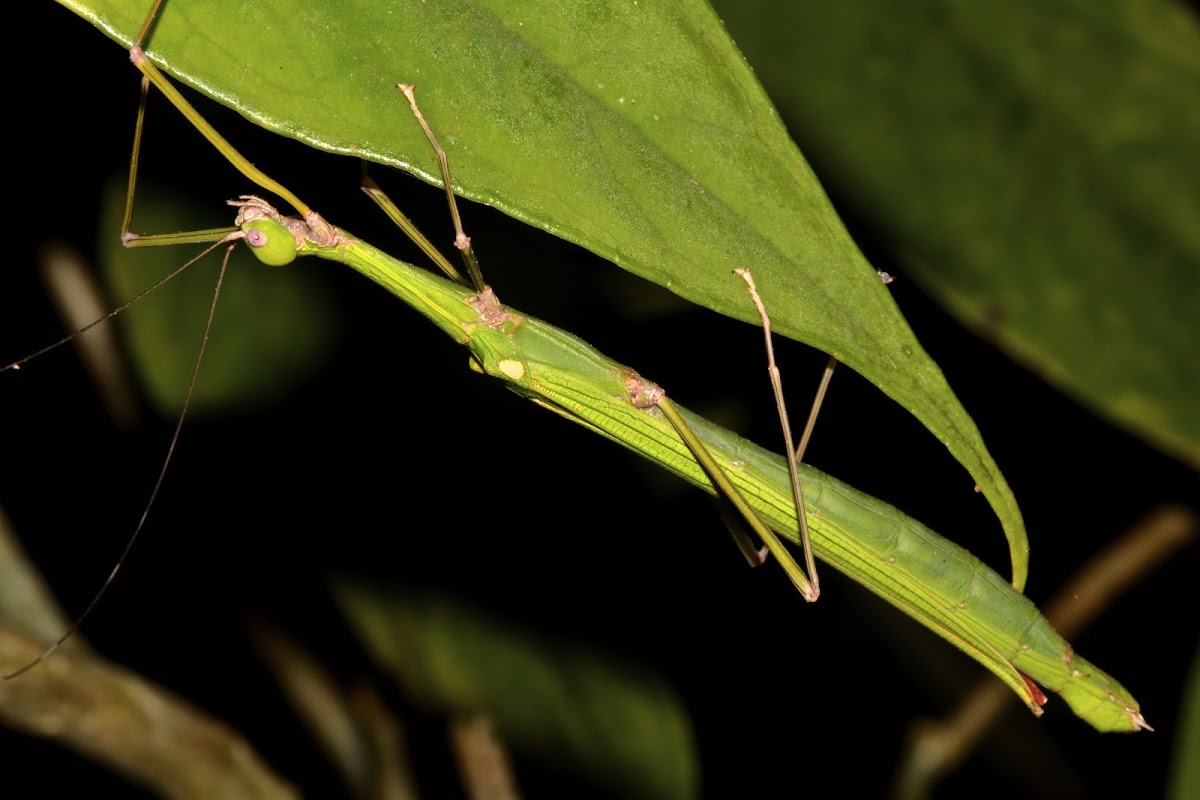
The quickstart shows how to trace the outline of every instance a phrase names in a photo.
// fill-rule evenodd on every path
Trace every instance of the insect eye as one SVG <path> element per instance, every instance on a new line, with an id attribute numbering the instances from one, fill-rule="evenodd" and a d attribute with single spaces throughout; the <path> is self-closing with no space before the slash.
<path id="1" fill-rule="evenodd" d="M 251 229 L 246 232 L 246 240 L 249 245 L 253 247 L 264 247 L 267 243 L 267 236 L 265 232 L 255 229 Z"/>

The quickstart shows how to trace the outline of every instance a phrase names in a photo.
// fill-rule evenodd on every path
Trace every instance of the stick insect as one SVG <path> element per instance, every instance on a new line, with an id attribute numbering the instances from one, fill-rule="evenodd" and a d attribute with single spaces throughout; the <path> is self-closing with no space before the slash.
<path id="1" fill-rule="evenodd" d="M 412 306 L 470 352 L 474 369 L 500 379 L 520 395 L 639 453 L 709 492 L 717 491 L 698 455 L 707 452 L 764 525 L 790 539 L 798 539 L 799 524 L 784 460 L 683 409 L 675 407 L 658 386 L 562 330 L 503 305 L 493 294 L 433 275 L 399 261 L 325 221 L 287 189 L 253 169 L 243 157 L 226 144 L 135 45 L 131 57 L 146 77 L 246 176 L 293 207 L 299 216 L 288 216 L 260 197 L 247 195 L 236 201 L 239 233 L 265 263 L 284 264 L 299 256 L 313 256 L 350 266 Z M 1131 731 L 1146 727 L 1135 700 L 1116 681 L 1072 652 L 1027 599 L 977 559 L 891 507 L 810 468 L 799 467 L 815 554 L 941 635 L 996 674 L 1038 715 L 1046 698 L 1039 685 L 1061 694 L 1077 714 L 1102 731 Z"/>

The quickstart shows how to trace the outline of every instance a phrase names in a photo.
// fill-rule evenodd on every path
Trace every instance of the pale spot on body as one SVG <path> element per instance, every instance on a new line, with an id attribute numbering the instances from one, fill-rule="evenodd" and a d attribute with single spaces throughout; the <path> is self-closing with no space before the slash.
<path id="1" fill-rule="evenodd" d="M 525 375 L 525 368 L 523 363 L 517 360 L 509 359 L 503 359 L 498 364 L 500 371 L 512 380 L 519 380 Z"/>

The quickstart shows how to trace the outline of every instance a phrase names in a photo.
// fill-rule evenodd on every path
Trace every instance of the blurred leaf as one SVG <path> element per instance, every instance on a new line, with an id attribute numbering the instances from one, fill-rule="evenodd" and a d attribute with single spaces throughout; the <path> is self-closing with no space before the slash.
<path id="1" fill-rule="evenodd" d="M 71 620 L 62 610 L 46 582 L 20 543 L 6 513 L 0 507 L 0 620 L 33 636 L 49 641 L 56 639 L 70 626 Z M 64 644 L 86 650 L 86 644 L 80 634 Z"/>
<path id="2" fill-rule="evenodd" d="M 372 684 L 362 680 L 350 689 L 344 688 L 329 668 L 300 642 L 266 619 L 256 616 L 252 623 L 253 641 L 260 658 L 273 675 L 275 682 L 311 736 L 340 775 L 353 797 L 382 797 L 391 800 L 404 800 L 420 798 L 402 721 L 386 703 Z"/>
<path id="3" fill-rule="evenodd" d="M 1020 511 L 976 428 L 910 330 L 878 276 L 855 246 L 751 71 L 704 2 L 587 4 L 569 0 L 534 4 L 516 1 L 432 3 L 398 0 L 263 2 L 234 9 L 217 0 L 165 4 L 148 47 L 170 73 L 273 130 L 329 150 L 378 161 L 428 177 L 436 172 L 432 153 L 394 86 L 398 80 L 420 85 L 423 106 L 450 155 L 457 191 L 585 247 L 703 306 L 759 324 L 742 283 L 730 274 L 734 266 L 752 266 L 779 332 L 823 349 L 862 374 L 920 419 L 971 473 L 1004 524 L 1014 564 L 1014 583 L 1023 587 L 1028 550 Z M 144 0 L 62 1 L 126 46 L 146 13 Z"/>
<path id="4" fill-rule="evenodd" d="M 1200 306 L 1200 26 L 1185 4 L 1166 0 L 1034 0 L 1000 3 L 929 0 L 901 3 L 791 3 L 766 0 L 754 4 L 719 3 L 732 32 L 829 183 L 887 235 L 920 280 L 968 324 L 1077 398 L 1192 465 L 1200 464 L 1200 360 L 1195 354 Z"/>
<path id="5" fill-rule="evenodd" d="M 191 408 L 192 415 L 217 414 L 269 405 L 316 371 L 335 344 L 338 326 L 336 305 L 322 292 L 323 284 L 315 270 L 269 270 L 240 246 L 234 248 L 222 288 L 217 312 Z M 169 419 L 177 416 L 189 387 L 226 246 L 221 248 L 119 315 L 136 372 L 158 413 Z M 111 182 L 98 236 L 101 268 L 116 300 L 124 302 L 194 257 L 204 246 L 124 248 L 119 238 L 126 185 L 124 179 Z M 160 232 L 188 231 L 228 225 L 230 221 L 186 202 L 185 197 L 151 185 L 140 185 L 134 219 L 135 231 Z"/>
<path id="6" fill-rule="evenodd" d="M 1195 756 L 1200 750 L 1200 648 L 1193 657 L 1184 690 L 1177 731 L 1173 747 L 1173 763 L 1166 796 L 1171 800 L 1184 800 L 1200 796 L 1200 760 Z"/>
<path id="7" fill-rule="evenodd" d="M 52 741 L 164 795 L 179 798 L 288 798 L 296 796 L 293 788 L 271 771 L 246 740 L 236 731 L 157 684 L 90 654 L 81 634 L 74 635 L 48 659 L 11 680 L 0 680 L 0 726 Z M 6 516 L 0 511 L 0 675 L 8 675 L 31 664 L 69 624 L 12 532 Z"/>
<path id="8" fill-rule="evenodd" d="M 0 725 L 54 742 L 123 775 L 139 785 L 173 798 L 289 798 L 297 796 L 294 788 L 274 773 L 239 733 L 160 686 L 122 668 L 89 655 L 79 648 L 62 648 L 53 657 L 15 679 L 0 681 Z M 44 643 L 34 641 L 5 624 L 0 624 L 0 674 L 7 674 L 31 662 L 43 651 Z M 5 784 L 8 797 L 27 793 L 24 788 Z"/>
<path id="9" fill-rule="evenodd" d="M 699 773 L 690 721 L 673 691 L 657 677 L 565 643 L 545 641 L 441 598 L 368 589 L 343 581 L 335 586 L 335 599 L 377 661 L 396 678 L 409 700 L 441 714 L 464 716 L 484 713 L 494 720 L 501 736 L 514 752 L 536 757 L 559 769 L 572 769 L 623 797 L 688 798 L 699 794 Z"/>

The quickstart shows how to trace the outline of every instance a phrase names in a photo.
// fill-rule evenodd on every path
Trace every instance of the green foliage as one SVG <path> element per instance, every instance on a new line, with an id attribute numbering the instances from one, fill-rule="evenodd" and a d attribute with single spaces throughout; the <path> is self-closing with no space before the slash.
<path id="1" fill-rule="evenodd" d="M 240 632 L 246 605 L 286 604 L 307 634 L 320 627 L 321 617 L 277 584 L 281 580 L 309 586 L 320 581 L 296 568 L 309 548 L 319 549 L 322 569 L 363 538 L 386 543 L 366 558 L 388 562 L 389 577 L 397 583 L 427 581 L 443 587 L 482 559 L 487 566 L 463 579 L 503 618 L 520 617 L 521 604 L 509 598 L 542 592 L 539 607 L 552 607 L 570 620 L 557 623 L 584 641 L 600 629 L 598 649 L 610 647 L 616 628 L 650 627 L 653 641 L 689 660 L 686 667 L 667 668 L 695 721 L 707 792 L 729 789 L 763 795 L 791 792 L 804 783 L 810 762 L 829 762 L 847 746 L 873 762 L 890 763 L 907 721 L 936 712 L 937 697 L 960 697 L 959 668 L 971 665 L 939 640 L 913 639 L 903 622 L 888 621 L 889 608 L 869 597 L 856 614 L 854 587 L 836 585 L 819 607 L 800 610 L 793 592 L 763 601 L 763 589 L 779 576 L 757 572 L 742 585 L 741 570 L 720 571 L 735 558 L 731 548 L 720 548 L 716 562 L 703 561 L 705 542 L 719 534 L 706 511 L 665 522 L 650 513 L 629 514 L 629 508 L 647 508 L 630 497 L 658 475 L 640 475 L 624 461 L 615 466 L 558 427 L 527 433 L 537 421 L 520 417 L 522 435 L 565 459 L 547 464 L 526 456 L 496 402 L 483 410 L 446 408 L 461 394 L 478 404 L 475 383 L 465 389 L 430 371 L 427 364 L 447 361 L 446 351 L 422 337 L 411 347 L 397 340 L 403 324 L 389 319 L 386 353 L 365 367 L 357 362 L 325 383 L 357 396 L 353 410 L 321 401 L 283 420 L 278 408 L 217 438 L 216 425 L 185 433 L 182 459 L 177 459 L 169 479 L 186 505 L 173 518 L 161 501 L 151 516 L 155 542 L 184 549 L 183 561 L 171 562 L 157 549 L 123 573 L 121 587 L 147 618 L 106 598 L 104 611 L 85 628 L 106 651 L 194 669 L 196 673 L 172 685 L 190 687 L 191 703 L 216 708 L 235 727 L 254 732 L 254 745 L 283 750 L 296 719 L 274 708 L 273 691 L 240 671 L 232 680 L 235 655 L 228 641 Z M 1097 372 L 1091 389 L 1071 389 L 1095 408 L 1111 407 L 1119 386 L 1143 408 L 1126 422 L 1167 449 L 1195 463 L 1195 361 L 1188 346 L 1195 337 L 1195 248 L 1186 223 L 1195 218 L 1194 144 L 1196 20 L 1176 4 L 1157 2 L 1031 2 L 989 7 L 969 2 L 730 5 L 721 15 L 839 204 L 853 213 L 855 233 L 883 237 L 870 252 L 886 269 L 889 251 L 983 335 L 1013 349 L 1062 386 L 1083 385 L 1082 366 Z M 775 172 L 748 175 L 765 182 L 742 197 L 726 192 L 716 205 L 734 217 L 749 204 L 751 214 L 733 229 L 713 232 L 674 219 L 679 183 L 671 183 L 671 164 L 714 170 L 714 162 L 738 165 L 728 125 L 747 126 L 741 114 L 707 126 L 712 147 L 684 147 L 680 158 L 635 128 L 621 133 L 623 115 L 648 106 L 617 102 L 622 98 L 657 96 L 628 93 L 597 94 L 585 113 L 555 113 L 534 90 L 490 77 L 493 61 L 506 70 L 496 39 L 519 43 L 523 24 L 492 40 L 472 41 L 460 23 L 487 17 L 477 10 L 451 23 L 426 16 L 447 4 L 430 3 L 395 16 L 405 24 L 354 32 L 353 46 L 332 63 L 291 58 L 309 46 L 347 40 L 351 6 L 345 18 L 316 20 L 311 4 L 273 16 L 267 24 L 237 25 L 256 7 L 222 7 L 218 12 L 185 0 L 169 0 L 165 14 L 210 27 L 190 41 L 198 54 L 210 59 L 233 84 L 220 90 L 227 95 L 264 86 L 268 94 L 295 104 L 304 120 L 330 114 L 330 131 L 345 130 L 346 141 L 380 153 L 383 145 L 367 136 L 362 120 L 381 120 L 375 137 L 404 147 L 397 159 L 428 176 L 435 170 L 426 145 L 390 86 L 400 79 L 414 82 L 450 153 L 455 176 L 466 193 L 533 220 L 519 200 L 526 181 L 545 206 L 536 220 L 581 239 L 589 234 L 582 222 L 555 224 L 554 220 L 592 213 L 595 198 L 612 202 L 629 189 L 641 192 L 601 229 L 620 236 L 624 227 L 644 237 L 644 249 L 635 253 L 597 239 L 588 245 L 620 262 L 656 265 L 684 253 L 726 252 L 725 236 L 738 247 L 780 249 L 772 258 L 784 261 L 805 244 L 796 220 L 821 219 L 824 207 L 792 209 L 783 226 L 773 210 Z M 1193 657 L 1197 617 L 1174 613 L 1170 637 L 1135 636 L 1167 609 L 1176 609 L 1195 570 L 1180 558 L 1162 579 L 1150 582 L 1124 603 L 1119 615 L 1089 633 L 1086 648 L 1136 690 L 1158 732 L 1133 741 L 1124 737 L 1098 737 L 1059 707 L 1038 721 L 1021 711 L 1009 716 L 1007 730 L 989 742 L 991 759 L 973 758 L 947 794 L 1071 796 L 1060 781 L 1065 775 L 1073 792 L 1159 793 L 1169 771 L 1164 768 L 1173 741 L 1186 743 L 1196 703 L 1177 709 L 1183 664 Z M 1071 409 L 1069 437 L 1046 436 L 1036 422 L 1058 398 L 1002 412 L 1022 435 L 989 439 L 1009 448 L 1002 459 L 1039 531 L 1032 597 L 1039 598 L 1078 562 L 1091 542 L 1122 527 L 1151 502 L 1195 497 L 1194 474 L 1163 480 L 1162 459 Z M 14 473 L 33 476 L 45 489 L 22 514 L 22 533 L 45 550 L 65 551 L 71 563 L 87 571 L 54 583 L 74 591 L 76 611 L 112 552 L 78 549 L 110 532 L 119 545 L 140 508 L 139 476 L 154 466 L 159 450 L 135 452 L 124 462 L 125 441 L 63 445 L 89 406 L 85 398 L 72 396 L 67 417 L 33 428 L 32 415 L 12 414 L 19 422 L 6 440 Z M 36 79 L 37 96 L 15 107 L 36 109 L 61 121 L 57 136 L 38 135 L 45 123 L 33 123 L 30 145 L 53 139 L 55 149 L 37 150 L 35 178 L 22 182 L 22 196 L 57 182 L 55 203 L 31 204 L 30 238 L 86 205 L 86 195 L 102 182 L 87 171 L 102 153 L 121 159 L 132 123 L 134 71 L 106 80 L 99 76 L 109 61 L 60 44 L 68 30 L 84 27 L 57 8 L 59 21 L 35 28 L 47 46 L 41 69 L 64 63 L 72 73 L 55 80 Z M 961 493 L 928 475 L 929 462 L 896 445 L 893 428 L 880 437 L 866 414 L 839 426 L 837 439 L 821 458 L 839 450 L 863 467 L 880 464 L 892 472 L 873 484 L 891 489 L 911 474 L 935 498 L 930 505 L 953 504 Z M 407 449 L 407 434 L 395 434 L 414 422 L 435 427 L 423 414 L 436 402 L 438 430 L 469 427 L 469 436 L 436 452 Z M 631 69 L 637 58 L 661 58 L 657 41 L 634 48 L 622 47 L 630 26 L 605 39 L 603 26 L 588 33 L 622 58 L 599 62 L 607 70 Z M 55 780 L 80 774 L 94 793 L 96 772 L 49 768 L 14 755 L 14 782 L 31 775 L 54 792 Z M 629 141 L 659 149 L 661 186 L 627 187 L 630 166 L 656 159 L 627 151 Z M 293 24 L 310 28 L 271 55 L 273 62 L 250 71 L 239 59 Z M 600 192 L 578 189 L 577 174 L 596 166 L 549 147 L 554 141 L 572 138 L 588 146 L 579 152 L 599 160 Z M 404 378 L 419 381 L 413 390 L 382 383 L 377 394 L 352 381 L 402 367 Z M 750 306 L 721 271 L 704 291 L 731 291 L 725 311 L 750 319 Z M 581 510 L 570 519 L 545 519 L 538 497 L 572 497 L 568 504 Z M 383 56 L 392 59 L 430 59 L 413 72 L 372 71 L 366 59 Z M 170 144 L 178 153 L 173 169 L 208 149 L 191 131 Z M 849 785 L 877 795 L 885 768 L 838 776 Z M 398 521 L 418 519 L 417 509 L 433 507 L 456 518 L 448 525 L 406 527 Z M 43 384 L 45 360 L 4 387 L 5 402 L 13 401 L 14 388 Z M 655 100 L 683 107 L 678 81 L 636 83 L 639 92 L 655 93 L 661 86 L 672 96 Z M 233 179 L 214 194 L 198 196 L 210 208 L 247 187 Z M 328 459 L 319 454 L 335 440 L 358 439 L 360 449 Z M 555 87 L 549 96 L 571 100 L 601 80 Z M 308 778 L 313 759 L 280 759 L 282 770 Z M 286 162 L 267 170 L 290 185 L 307 176 Z M 1010 385 L 991 375 L 998 359 L 978 368 L 997 394 L 1008 396 Z M 696 191 L 681 196 L 722 224 L 729 223 Z M 3 299 L 30 306 L 34 291 L 17 291 L 6 280 Z M 328 83 L 347 73 L 356 85 L 378 85 L 371 94 Z M 62 523 L 54 513 L 66 506 L 80 507 L 82 521 Z M 572 67 L 593 68 L 576 47 L 561 55 Z M 539 52 L 519 49 L 517 63 L 545 67 Z M 118 144 L 101 145 L 92 137 L 102 129 L 119 129 Z M 396 558 L 394 550 L 425 539 L 434 545 Z M 112 479 L 108 492 L 88 501 L 91 482 Z M 786 298 L 767 297 L 769 303 L 787 317 L 795 309 Z M 382 454 L 390 461 L 383 477 L 364 461 Z M 550 14 L 546 23 L 585 29 L 586 14 L 563 23 Z M 783 718 L 789 727 L 784 737 L 756 737 L 758 731 L 775 730 Z M 192 330 L 182 359 L 188 371 L 198 332 Z M 5 481 L 6 501 L 16 505 L 15 474 Z M 167 576 L 149 590 L 134 581 L 159 573 Z M 122 516 L 113 510 L 116 497 L 138 506 Z M 737 382 L 720 388 L 744 397 L 750 382 Z M 608 9 L 592 4 L 594 20 L 631 8 Z M 96 115 L 80 110 L 101 94 L 103 109 Z M 29 431 L 36 445 L 20 450 L 14 439 Z M 681 138 L 690 132 L 678 123 L 659 133 Z M 540 283 L 573 284 L 574 275 L 553 275 Z M 261 721 L 274 711 L 287 720 L 270 729 Z M 134 24 L 145 10 L 141 1 L 127 3 Z M 644 646 L 624 649 L 653 660 L 659 654 Z M 331 503 L 339 510 L 335 520 L 322 519 L 320 510 Z M 597 604 L 604 610 L 602 618 L 577 619 Z M 204 372 L 220 368 L 227 355 L 213 355 Z M 326 194 L 300 190 L 303 198 L 323 204 Z M 51 336 L 40 329 L 26 345 L 30 349 Z M 74 226 L 89 238 L 94 215 Z M 762 725 L 725 726 L 729 715 Z M 94 457 L 103 470 L 71 468 Z M 562 167 L 568 180 L 537 178 Z M 65 406 L 61 396 L 34 405 L 43 408 Z M 333 221 L 358 226 L 353 214 L 337 214 Z M 902 642 L 887 653 L 885 629 Z M 560 562 L 554 570 L 541 567 L 548 552 Z M 353 186 L 353 169 L 337 179 L 342 187 Z M 118 631 L 132 638 L 122 647 L 111 644 Z M 122 64 L 120 49 L 108 44 L 112 63 Z M 622 297 L 622 310 L 642 301 L 644 297 Z M 640 591 L 652 585 L 661 593 L 646 601 Z M 574 319 L 566 314 L 549 318 L 570 328 Z M 953 381 L 962 393 L 959 376 L 970 369 L 959 363 Z M 579 495 L 570 493 L 573 483 L 592 481 Z M 599 131 L 605 147 L 592 147 L 589 137 Z M 239 579 L 258 590 L 248 601 Z M 1060 410 L 1047 425 L 1064 423 L 1068 414 Z M 202 266 L 208 293 L 213 264 Z M 256 160 L 271 148 L 245 149 Z M 555 645 L 534 644 L 530 649 L 554 652 Z M 439 479 L 449 485 L 441 495 L 432 486 Z M 760 269 L 741 255 L 734 264 Z M 629 321 L 615 312 L 614 329 Z M 931 350 L 942 344 L 921 333 Z M 915 658 L 925 645 L 934 658 Z M 201 460 L 195 472 L 187 473 L 189 460 Z M 701 685 L 685 685 L 695 675 L 704 676 Z M 941 658 L 949 662 L 947 672 L 933 665 Z M 419 360 L 427 346 L 434 350 L 427 362 Z M 407 478 L 409 469 L 423 474 L 421 481 Z M 1182 754 L 1176 761 L 1182 769 L 1192 763 Z M 672 513 L 695 504 L 671 503 Z M 152 126 L 173 113 L 158 111 Z M 227 119 L 220 129 L 241 132 Z M 944 274 L 955 273 L 955 283 L 942 283 Z M 817 315 L 811 324 L 818 329 L 827 321 Z M 499 499 L 487 491 L 503 483 Z M 65 102 L 48 103 L 44 91 Z M 845 408 L 839 396 L 830 411 Z M 1113 458 L 1095 458 L 1096 447 Z M 192 182 L 177 181 L 191 195 Z M 485 194 L 504 186 L 509 194 Z M 1121 141 L 1142 146 L 1122 150 Z M 767 243 L 754 243 L 756 229 Z M 179 769 L 196 768 L 184 758 Z M 792 325 L 808 325 L 803 314 Z M 529 15 L 526 25 L 544 22 Z M 1120 486 L 1110 483 L 1119 469 Z M 794 758 L 804 748 L 803 764 Z"/>
<path id="2" fill-rule="evenodd" d="M 975 427 L 843 226 L 756 79 L 708 6 L 702 3 L 588 5 L 572 2 L 532 7 L 518 2 L 460 3 L 265 2 L 242 8 L 232 25 L 224 2 L 207 1 L 165 6 L 146 49 L 168 72 L 271 129 L 316 146 L 431 176 L 437 172 L 427 143 L 394 86 L 398 81 L 415 84 L 453 164 L 457 191 L 576 243 L 703 306 L 757 324 L 743 285 L 729 274 L 737 266 L 753 267 L 778 332 L 820 348 L 859 372 L 920 419 L 969 471 L 999 515 L 1009 540 L 1015 586 L 1023 587 L 1029 548 L 1016 502 Z M 65 3 L 127 46 L 146 12 L 142 0 Z"/>
<path id="3" fill-rule="evenodd" d="M 1195 756 L 1200 743 L 1200 651 L 1192 659 L 1184 690 L 1179 725 L 1173 746 L 1174 752 L 1172 772 L 1169 779 L 1167 797 L 1171 800 L 1184 800 L 1200 792 L 1200 763 Z"/>
<path id="4" fill-rule="evenodd" d="M 900 3 L 793 3 L 772 0 L 756 3 L 718 3 L 732 32 L 831 188 L 887 240 L 921 282 L 973 329 L 1079 400 L 1193 466 L 1200 463 L 1200 363 L 1195 354 L 1200 289 L 1200 25 L 1183 3 L 1072 0 L 986 4 L 941 0 Z"/>
<path id="5" fill-rule="evenodd" d="M 404 693 L 428 711 L 460 718 L 483 712 L 492 717 L 500 734 L 515 753 L 574 770 L 620 797 L 661 799 L 697 797 L 700 774 L 689 720 L 676 694 L 656 676 L 629 665 L 623 665 L 565 641 L 557 642 L 514 629 L 509 625 L 437 595 L 384 591 L 341 579 L 334 586 L 337 603 L 375 659 L 398 682 Z"/>

